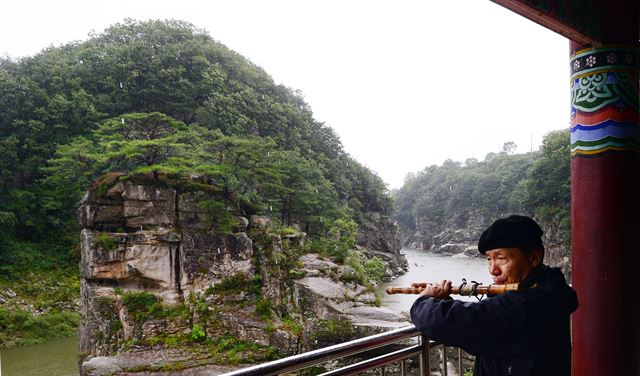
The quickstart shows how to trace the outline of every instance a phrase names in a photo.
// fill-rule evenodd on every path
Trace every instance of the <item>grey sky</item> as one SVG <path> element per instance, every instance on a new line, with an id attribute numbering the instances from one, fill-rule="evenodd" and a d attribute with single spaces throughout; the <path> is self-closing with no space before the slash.
<path id="1" fill-rule="evenodd" d="M 407 172 L 420 170 L 429 165 L 442 163 L 446 158 L 462 161 L 472 156 L 480 160 L 489 152 L 496 152 L 505 141 L 515 141 L 520 152 L 538 149 L 544 133 L 569 126 L 568 40 L 512 13 L 488 0 L 290 0 L 242 0 L 180 1 L 114 0 L 110 1 L 70 0 L 46 1 L 20 0 L 0 4 L 0 53 L 15 57 L 33 55 L 48 46 L 86 39 L 90 30 L 99 31 L 128 17 L 140 20 L 173 18 L 187 21 L 207 30 L 213 37 L 266 70 L 276 82 L 301 91 L 314 112 L 314 116 L 336 130 L 347 152 L 380 175 L 393 188 L 399 188 Z"/>

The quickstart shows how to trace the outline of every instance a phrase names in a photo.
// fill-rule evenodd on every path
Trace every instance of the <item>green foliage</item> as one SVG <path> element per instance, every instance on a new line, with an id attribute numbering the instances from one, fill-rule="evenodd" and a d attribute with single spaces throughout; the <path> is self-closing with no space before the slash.
<path id="1" fill-rule="evenodd" d="M 385 264 L 381 259 L 375 256 L 368 260 L 364 264 L 364 273 L 367 280 L 380 284 L 384 276 Z"/>
<path id="2" fill-rule="evenodd" d="M 255 296 L 259 296 L 261 293 L 261 291 L 263 284 L 262 276 L 258 275 L 254 275 L 249 281 L 249 283 L 247 287 L 247 292 L 252 295 Z"/>
<path id="3" fill-rule="evenodd" d="M 531 169 L 530 178 L 525 182 L 526 192 L 524 202 L 529 211 L 534 212 L 536 217 L 548 234 L 556 238 L 564 239 L 564 246 L 568 255 L 570 251 L 571 235 L 571 182 L 570 173 L 571 169 L 570 162 L 570 130 L 563 130 L 550 133 L 544 139 L 539 158 L 537 158 Z"/>
<path id="4" fill-rule="evenodd" d="M 303 333 L 303 327 L 301 323 L 290 317 L 286 317 L 282 319 L 283 327 L 283 329 L 297 337 L 302 337 Z"/>
<path id="5" fill-rule="evenodd" d="M 504 143 L 502 153 L 489 153 L 483 162 L 471 158 L 463 164 L 449 160 L 439 166 L 430 166 L 415 174 L 408 175 L 403 187 L 394 194 L 395 206 L 394 216 L 405 238 L 416 232 L 416 223 L 421 222 L 421 229 L 436 235 L 447 227 L 464 228 L 472 216 L 484 218 L 486 223 L 479 224 L 485 226 L 495 219 L 513 213 L 527 214 L 536 218 L 546 230 L 550 230 L 565 241 L 565 246 L 570 246 L 570 142 L 569 129 L 550 133 L 544 138 L 541 150 L 535 153 L 511 154 L 516 146 L 511 142 Z"/>
<path id="6" fill-rule="evenodd" d="M 539 157 L 535 161 L 531 169 L 530 176 L 526 183 L 527 194 L 526 197 L 526 204 L 528 208 L 533 209 L 545 206 L 553 206 L 570 202 L 570 130 L 564 130 L 550 133 L 544 138 Z"/>
<path id="7" fill-rule="evenodd" d="M 77 206 L 85 191 L 100 177 L 145 174 L 157 179 L 180 174 L 198 174 L 222 192 L 219 203 L 210 205 L 212 226 L 225 233 L 232 227 L 230 217 L 220 211 L 222 201 L 244 215 L 267 214 L 281 226 L 297 226 L 317 241 L 328 254 L 337 243 L 336 257 L 343 260 L 352 240 L 341 224 L 330 232 L 335 220 L 361 223 L 365 211 L 390 212 L 391 201 L 383 181 L 374 173 L 351 158 L 332 129 L 316 121 L 300 93 L 276 84 L 266 72 L 214 40 L 202 30 L 182 21 L 125 21 L 93 35 L 88 40 L 49 48 L 34 56 L 18 59 L 0 58 L 0 251 L 0 279 L 17 277 L 24 266 L 43 273 L 48 268 L 76 268 L 79 260 Z M 94 186 L 97 196 L 105 195 L 110 186 L 103 181 Z M 110 241 L 100 238 L 103 249 L 114 249 Z"/>
<path id="8" fill-rule="evenodd" d="M 204 219 L 204 224 L 208 225 L 216 235 L 230 234 L 236 224 L 236 220 L 227 208 L 224 203 L 216 200 L 204 200 L 197 203 L 201 210 L 202 209 L 205 214 Z"/>
<path id="9" fill-rule="evenodd" d="M 265 195 L 273 194 L 281 188 L 279 182 L 283 175 L 277 164 L 277 146 L 273 140 L 254 136 L 244 137 L 224 135 L 219 129 L 210 130 L 199 126 L 191 125 L 189 138 L 197 145 L 189 152 L 189 159 L 194 161 L 195 171 L 210 177 L 223 186 L 228 192 L 232 192 L 243 200 L 252 201 L 265 206 Z"/>
<path id="10" fill-rule="evenodd" d="M 357 223 L 350 219 L 343 209 L 340 217 L 334 220 L 329 224 L 327 233 L 323 236 L 312 240 L 309 245 L 309 250 L 324 256 L 329 256 L 339 263 L 344 263 L 348 256 L 355 246 L 357 238 Z"/>
<path id="11" fill-rule="evenodd" d="M 295 228 L 289 227 L 282 227 L 278 232 L 279 232 L 281 236 L 292 235 L 298 232 L 297 231 Z"/>
<path id="12" fill-rule="evenodd" d="M 191 340 L 198 342 L 203 342 L 206 338 L 206 333 L 204 329 L 201 325 L 197 324 L 194 324 L 192 328 L 190 336 Z"/>
<path id="13" fill-rule="evenodd" d="M 164 340 L 164 345 L 169 348 L 176 348 L 178 345 L 179 340 L 177 336 L 173 335 L 168 335 Z"/>
<path id="14" fill-rule="evenodd" d="M 4 233 L 7 233 L 12 231 L 12 227 L 15 225 L 16 221 L 15 215 L 13 213 L 7 212 L 0 212 L 0 231 Z"/>
<path id="15" fill-rule="evenodd" d="M 100 156 L 98 161 L 104 164 L 109 171 L 122 171 L 138 173 L 151 172 L 177 172 L 181 166 L 178 156 L 184 153 L 187 143 L 180 137 L 187 128 L 185 124 L 169 116 L 159 112 L 150 113 L 128 113 L 106 121 L 95 131 L 95 135 L 99 142 Z"/>
<path id="16" fill-rule="evenodd" d="M 358 251 L 354 250 L 349 253 L 349 254 L 345 261 L 345 265 L 349 266 L 354 270 L 354 274 L 345 273 L 340 277 L 343 282 L 348 282 L 352 281 L 369 286 L 381 283 L 384 275 L 384 262 L 376 256 L 369 259 L 366 259 L 364 254 Z"/>
<path id="17" fill-rule="evenodd" d="M 437 234 L 447 226 L 464 227 L 473 215 L 480 215 L 488 221 L 512 213 L 524 213 L 525 209 L 522 203 L 522 190 L 519 184 L 526 179 L 531 165 L 535 157 L 533 153 L 510 155 L 504 152 L 499 154 L 488 155 L 483 162 L 471 161 L 468 166 L 448 159 L 440 166 L 429 166 L 405 182 L 404 186 L 395 193 L 395 210 L 394 219 L 397 221 L 403 235 L 408 236 L 415 233 L 417 220 L 432 233 Z"/>
<path id="18" fill-rule="evenodd" d="M 330 319 L 328 320 L 319 320 L 317 329 L 312 333 L 311 338 L 320 342 L 325 342 L 336 343 L 342 341 L 347 340 L 354 335 L 354 331 L 353 324 L 348 320 L 336 320 Z"/>
<path id="19" fill-rule="evenodd" d="M 69 312 L 56 310 L 45 313 L 41 315 L 33 315 L 25 311 L 19 310 L 9 310 L 0 306 L 0 345 L 29 345 L 43 342 L 51 339 L 70 336 L 74 334 L 80 319 L 80 315 L 75 312 Z"/>
<path id="20" fill-rule="evenodd" d="M 109 171 L 159 174 L 194 171 L 209 176 L 239 197 L 277 211 L 283 224 L 299 223 L 310 233 L 320 234 L 324 229 L 321 219 L 331 220 L 335 203 L 341 201 L 352 207 L 355 220 L 360 221 L 363 210 L 390 212 L 389 195 L 381 179 L 347 155 L 334 131 L 313 119 L 311 111 L 299 93 L 275 84 L 268 74 L 192 25 L 179 21 L 127 21 L 90 36 L 88 41 L 48 49 L 37 55 L 18 60 L 0 59 L 0 90 L 4 93 L 0 102 L 0 212 L 11 213 L 15 218 L 16 236 L 32 239 L 74 224 L 75 204 L 92 180 Z"/>
<path id="21" fill-rule="evenodd" d="M 159 306 L 160 301 L 158 297 L 150 293 L 142 291 L 138 292 L 134 291 L 128 291 L 123 294 L 123 303 L 133 318 L 137 321 L 144 321 L 148 319 L 150 315 L 157 311 Z"/>
<path id="22" fill-rule="evenodd" d="M 269 300 L 265 299 L 259 299 L 256 303 L 256 305 L 255 312 L 265 320 L 266 320 L 270 319 L 273 315 L 273 304 L 274 303 Z"/>
<path id="23" fill-rule="evenodd" d="M 344 257 L 342 256 L 346 254 L 349 250 L 353 249 L 356 243 L 357 229 L 357 224 L 351 220 L 340 218 L 333 222 L 329 230 L 329 235 L 335 243 L 336 260 L 341 261 Z"/>
<path id="24" fill-rule="evenodd" d="M 289 269 L 287 273 L 289 278 L 292 279 L 300 279 L 305 277 L 307 273 L 302 270 L 294 269 Z"/>
<path id="25" fill-rule="evenodd" d="M 28 242 L 16 240 L 14 237 L 8 236 L 0 244 L 0 283 L 3 281 L 22 281 L 26 283 L 32 282 L 36 283 L 37 279 L 31 280 L 31 275 L 40 273 L 43 280 L 48 280 L 51 275 L 77 276 L 77 264 L 78 260 L 76 250 L 77 245 L 68 244 L 75 239 L 70 237 L 60 236 L 57 240 L 58 243 L 50 243 L 48 244 Z"/>
<path id="26" fill-rule="evenodd" d="M 149 338 L 146 342 L 153 346 L 161 345 L 167 348 L 180 348 L 189 352 L 196 363 L 179 361 L 166 363 L 161 366 L 140 366 L 125 368 L 129 372 L 154 372 L 180 371 L 195 365 L 218 364 L 244 364 L 277 359 L 279 355 L 278 350 L 271 346 L 266 346 L 253 342 L 246 342 L 238 339 L 237 337 L 223 334 L 207 338 L 203 328 L 199 324 L 195 324 L 192 333 L 186 336 L 168 335 L 163 334 Z M 127 350 L 135 341 L 127 341 L 123 347 Z"/>
<path id="27" fill-rule="evenodd" d="M 225 292 L 236 293 L 243 291 L 250 286 L 250 278 L 244 273 L 241 272 L 225 277 L 218 282 L 213 286 L 209 292 L 211 294 L 216 293 L 220 294 Z M 252 281 L 251 285 L 253 285 L 254 278 Z"/>
<path id="28" fill-rule="evenodd" d="M 117 245 L 115 241 L 107 234 L 103 233 L 96 236 L 95 241 L 96 239 L 96 245 L 100 248 L 104 250 L 111 250 L 115 249 Z"/>
<path id="29" fill-rule="evenodd" d="M 37 310 L 44 313 L 32 313 L 25 310 L 18 305 L 10 303 L 0 306 L 0 348 L 20 344 L 29 344 L 42 342 L 51 339 L 73 335 L 80 318 L 76 312 L 68 310 L 64 307 L 72 307 L 79 294 L 80 287 L 77 267 L 67 266 L 61 264 L 56 256 L 46 252 L 42 253 L 43 257 L 39 259 L 30 257 L 37 254 L 31 249 L 19 251 L 18 260 L 18 265 L 0 265 L 0 289 L 11 289 L 18 295 L 14 300 L 27 301 Z M 24 262 L 29 262 L 34 268 L 20 267 Z"/>
<path id="30" fill-rule="evenodd" d="M 271 346 L 266 346 L 260 345 L 254 342 L 248 342 L 242 341 L 233 336 L 224 335 L 210 339 L 209 354 L 215 357 L 219 356 L 221 359 L 220 363 L 230 364 L 229 363 L 235 364 L 243 362 L 248 363 L 261 360 L 267 361 L 279 358 L 278 350 Z"/>

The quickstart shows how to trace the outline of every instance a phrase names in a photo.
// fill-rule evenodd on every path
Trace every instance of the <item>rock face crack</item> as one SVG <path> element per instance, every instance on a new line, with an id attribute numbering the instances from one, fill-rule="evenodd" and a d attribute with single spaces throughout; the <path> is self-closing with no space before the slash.
<path id="1" fill-rule="evenodd" d="M 180 249 L 181 249 L 180 245 L 177 245 L 174 250 L 174 260 L 173 264 L 174 270 L 174 276 L 175 288 L 180 297 L 183 298 L 183 292 L 181 286 L 181 261 L 180 256 L 181 254 Z"/>
<path id="2" fill-rule="evenodd" d="M 177 244 L 173 253 L 174 282 L 176 291 L 182 300 L 184 298 L 183 293 L 181 285 L 181 247 L 181 242 Z M 180 200 L 179 194 L 176 188 L 174 199 L 174 224 L 179 228 L 181 227 L 180 222 Z M 184 239 L 182 232 L 181 233 L 181 239 Z"/>

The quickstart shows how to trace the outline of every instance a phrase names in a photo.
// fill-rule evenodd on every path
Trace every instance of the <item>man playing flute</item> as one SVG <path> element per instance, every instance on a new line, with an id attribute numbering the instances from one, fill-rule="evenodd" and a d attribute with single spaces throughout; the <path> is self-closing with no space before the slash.
<path id="1" fill-rule="evenodd" d="M 512 292 L 490 296 L 478 302 L 471 303 L 450 299 L 452 282 L 447 280 L 427 285 L 411 308 L 411 318 L 416 327 L 429 338 L 449 346 L 459 347 L 475 357 L 474 376 L 498 375 L 529 376 L 571 376 L 570 314 L 576 310 L 578 303 L 575 291 L 569 286 L 560 270 L 543 264 L 544 250 L 541 237 L 543 232 L 534 220 L 525 216 L 513 215 L 506 218 L 498 219 L 481 234 L 478 244 L 479 252 L 486 256 L 490 273 L 495 284 L 520 283 L 522 291 Z"/>

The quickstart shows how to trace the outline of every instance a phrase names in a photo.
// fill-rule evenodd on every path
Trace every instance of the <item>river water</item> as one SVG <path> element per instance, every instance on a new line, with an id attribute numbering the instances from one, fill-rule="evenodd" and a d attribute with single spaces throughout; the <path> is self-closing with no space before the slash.
<path id="1" fill-rule="evenodd" d="M 388 295 L 383 291 L 388 287 L 410 287 L 412 282 L 439 282 L 444 279 L 451 280 L 454 285 L 461 284 L 464 277 L 468 282 L 473 280 L 487 285 L 493 281 L 488 271 L 487 263 L 484 258 L 445 256 L 431 254 L 420 250 L 404 248 L 401 252 L 405 254 L 409 267 L 407 272 L 393 281 L 383 284 L 378 290 L 378 294 L 382 297 L 381 304 L 397 312 L 408 312 L 418 295 L 400 294 Z M 471 301 L 475 301 L 476 297 L 465 297 L 455 296 L 456 299 Z"/>
<path id="2" fill-rule="evenodd" d="M 481 258 L 458 257 L 440 256 L 413 249 L 402 249 L 409 264 L 408 272 L 393 281 L 382 285 L 378 290 L 382 298 L 382 305 L 388 307 L 397 312 L 408 312 L 413 302 L 417 296 L 400 294 L 388 295 L 383 291 L 389 286 L 409 287 L 412 282 L 433 282 L 445 279 L 451 279 L 455 284 L 460 283 L 463 277 L 469 281 L 473 280 L 487 284 L 491 282 L 485 260 Z M 78 376 L 77 337 L 71 337 L 31 346 L 23 346 L 0 350 L 0 376 Z M 455 297 L 460 299 L 475 300 L 475 297 Z"/>
<path id="3" fill-rule="evenodd" d="M 1 376 L 78 376 L 78 368 L 77 337 L 70 337 L 51 341 L 39 345 L 23 346 L 0 350 Z"/>

